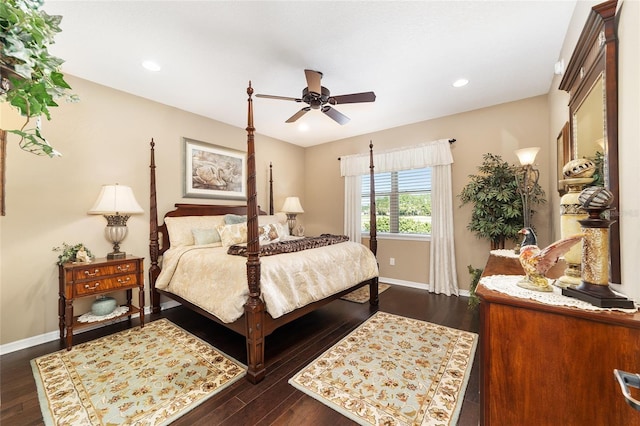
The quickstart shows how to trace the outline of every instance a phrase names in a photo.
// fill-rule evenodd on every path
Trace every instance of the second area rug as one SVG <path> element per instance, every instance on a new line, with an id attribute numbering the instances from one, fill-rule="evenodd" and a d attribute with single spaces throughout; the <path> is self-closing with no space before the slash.
<path id="1" fill-rule="evenodd" d="M 146 324 L 143 328 L 137 327 L 72 347 L 71 351 L 63 350 L 31 360 L 45 425 L 166 425 L 214 395 L 246 374 L 245 366 L 165 319 Z"/>
<path id="2" fill-rule="evenodd" d="M 478 338 L 477 334 L 383 312 L 378 312 L 290 379 L 289 383 L 305 393 L 359 423 L 365 425 L 456 425 L 471 369 Z"/>

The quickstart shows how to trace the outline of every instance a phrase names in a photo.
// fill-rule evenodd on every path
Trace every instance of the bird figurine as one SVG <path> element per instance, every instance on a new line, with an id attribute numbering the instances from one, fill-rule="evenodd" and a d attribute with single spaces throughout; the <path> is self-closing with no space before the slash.
<path id="1" fill-rule="evenodd" d="M 518 282 L 517 285 L 527 289 L 544 292 L 550 292 L 554 290 L 545 276 L 546 272 L 557 263 L 560 257 L 570 250 L 572 246 L 581 241 L 585 234 L 576 234 L 557 241 L 542 249 L 534 244 L 523 245 L 520 250 L 519 259 L 525 274 L 525 278 Z M 532 232 L 530 229 L 526 228 L 518 231 L 526 236 L 523 242 L 527 242 L 528 232 Z"/>
<path id="2" fill-rule="evenodd" d="M 537 244 L 537 238 L 532 228 L 527 227 L 520 230 L 519 233 L 524 235 L 523 241 L 521 243 L 520 247 L 523 247 L 528 245 L 532 245 L 536 246 Z"/>

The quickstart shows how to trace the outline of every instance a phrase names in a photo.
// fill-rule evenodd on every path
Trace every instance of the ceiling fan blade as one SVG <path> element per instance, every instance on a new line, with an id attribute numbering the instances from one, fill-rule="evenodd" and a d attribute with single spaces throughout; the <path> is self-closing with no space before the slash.
<path id="1" fill-rule="evenodd" d="M 305 74 L 307 82 L 307 85 L 309 92 L 313 92 L 321 95 L 321 79 L 323 74 L 321 72 L 312 70 L 305 69 Z"/>
<path id="2" fill-rule="evenodd" d="M 326 105 L 322 107 L 322 112 L 328 116 L 341 125 L 347 124 L 350 120 L 351 119 L 338 111 L 334 109 L 329 106 Z"/>
<path id="3" fill-rule="evenodd" d="M 343 95 L 333 96 L 329 98 L 329 103 L 333 105 L 339 104 L 354 103 L 371 102 L 375 102 L 376 96 L 374 92 L 361 92 L 363 93 L 358 93 Z"/>
<path id="4" fill-rule="evenodd" d="M 291 123 L 296 121 L 297 120 L 309 111 L 310 111 L 311 108 L 309 107 L 304 107 L 291 117 L 285 121 L 287 122 L 285 123 Z"/>
<path id="5" fill-rule="evenodd" d="M 302 102 L 302 99 L 298 98 L 279 96 L 271 95 L 255 94 L 256 97 L 273 99 L 284 100 L 299 102 Z"/>

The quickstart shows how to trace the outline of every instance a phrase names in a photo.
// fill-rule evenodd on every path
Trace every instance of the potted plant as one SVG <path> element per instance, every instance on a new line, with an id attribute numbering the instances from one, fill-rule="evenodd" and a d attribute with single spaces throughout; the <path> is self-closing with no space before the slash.
<path id="1" fill-rule="evenodd" d="M 70 87 L 59 70 L 63 60 L 50 54 L 48 50 L 50 45 L 54 43 L 54 38 L 61 30 L 59 26 L 62 17 L 57 15 L 49 15 L 41 8 L 43 0 L 3 0 L 0 5 L 0 100 L 16 108 L 27 119 L 21 129 L 8 131 L 21 137 L 19 144 L 22 149 L 35 154 L 53 156 L 61 155 L 49 144 L 40 131 L 41 116 L 51 119 L 49 108 L 58 106 L 56 99 L 65 96 L 70 100 L 76 100 L 76 96 L 67 94 Z M 31 118 L 36 118 L 35 128 L 25 129 Z"/>
<path id="2" fill-rule="evenodd" d="M 458 196 L 464 205 L 470 202 L 473 206 L 471 220 L 467 226 L 469 230 L 475 233 L 478 238 L 485 238 L 490 240 L 492 250 L 505 248 L 505 241 L 510 240 L 517 241 L 518 233 L 523 228 L 523 206 L 516 179 L 518 168 L 507 163 L 498 155 L 488 153 L 483 155 L 483 162 L 478 168 L 479 174 L 469 176 L 469 181 Z M 530 199 L 530 206 L 546 202 L 544 191 L 536 181 Z M 531 216 L 535 212 L 532 207 Z"/>

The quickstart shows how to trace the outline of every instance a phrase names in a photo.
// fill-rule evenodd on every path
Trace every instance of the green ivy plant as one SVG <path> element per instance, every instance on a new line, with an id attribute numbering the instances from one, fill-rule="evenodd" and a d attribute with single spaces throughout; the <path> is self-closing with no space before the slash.
<path id="1" fill-rule="evenodd" d="M 8 131 L 21 137 L 19 144 L 22 149 L 30 153 L 52 157 L 61 155 L 49 143 L 41 133 L 41 116 L 51 119 L 50 108 L 58 106 L 55 100 L 63 96 L 72 101 L 77 100 L 77 96 L 67 93 L 70 88 L 59 69 L 64 60 L 50 54 L 48 50 L 50 45 L 54 44 L 54 38 L 61 30 L 59 26 L 62 17 L 58 15 L 49 15 L 41 8 L 44 0 L 3 0 L 0 4 L 0 100 L 16 108 L 27 119 L 21 129 Z M 31 118 L 37 118 L 35 126 L 29 129 L 26 128 Z"/>
<path id="2" fill-rule="evenodd" d="M 487 239 L 491 241 L 491 249 L 504 249 L 507 240 L 516 241 L 523 226 L 523 206 L 516 179 L 517 167 L 506 162 L 498 155 L 488 153 L 483 155 L 483 162 L 478 168 L 479 174 L 469 175 L 469 181 L 458 196 L 461 201 L 461 206 L 469 203 L 473 205 L 471 220 L 467 226 L 469 230 L 475 233 L 478 238 Z M 532 191 L 530 202 L 533 216 L 535 205 L 545 203 L 545 193 L 537 182 Z"/>
<path id="3" fill-rule="evenodd" d="M 474 309 L 478 306 L 480 302 L 479 298 L 476 294 L 476 289 L 484 270 L 479 268 L 475 268 L 471 265 L 467 265 L 468 271 L 471 277 L 471 281 L 469 291 L 470 295 L 469 297 L 468 306 L 470 309 Z"/>

